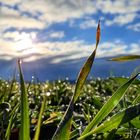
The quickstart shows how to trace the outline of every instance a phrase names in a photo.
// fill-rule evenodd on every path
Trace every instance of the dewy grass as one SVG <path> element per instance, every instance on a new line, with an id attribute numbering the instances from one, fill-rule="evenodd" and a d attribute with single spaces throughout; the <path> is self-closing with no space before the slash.
<path id="1" fill-rule="evenodd" d="M 126 92 L 128 88 L 129 88 L 132 83 L 136 78 L 139 74 L 138 74 L 132 78 L 118 89 L 111 97 L 104 105 L 100 110 L 98 113 L 91 122 L 92 123 L 89 123 L 82 134 L 82 136 L 78 139 L 80 140 L 92 134 L 92 133 L 88 133 L 91 131 L 92 132 L 92 128 L 93 129 L 108 115 L 119 102 L 123 96 Z"/>
<path id="2" fill-rule="evenodd" d="M 140 113 L 140 104 L 137 105 L 129 108 L 128 108 L 124 110 L 123 111 L 116 114 L 112 117 L 111 117 L 109 121 L 108 120 L 104 120 L 106 121 L 94 129 L 82 136 L 77 140 L 80 140 L 85 139 L 87 137 L 93 134 L 104 133 L 108 132 L 114 129 L 116 129 L 121 125 L 125 123 L 129 122 L 133 119 L 137 117 Z"/>
<path id="3" fill-rule="evenodd" d="M 19 73 L 20 79 L 20 84 L 21 100 L 20 108 L 21 110 L 21 120 L 20 133 L 20 137 L 19 135 L 20 140 L 30 140 L 30 128 L 29 117 L 29 113 L 28 98 L 27 92 L 26 90 L 23 76 L 21 66 L 21 62 L 22 61 L 18 60 Z"/>

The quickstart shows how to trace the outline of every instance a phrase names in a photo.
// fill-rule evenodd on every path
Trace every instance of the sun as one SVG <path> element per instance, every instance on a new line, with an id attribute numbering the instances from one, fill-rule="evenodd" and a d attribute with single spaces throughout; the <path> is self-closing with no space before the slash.
<path id="1" fill-rule="evenodd" d="M 14 47 L 16 50 L 16 51 L 21 52 L 29 49 L 33 47 L 34 46 L 33 42 L 33 38 L 32 38 L 31 34 L 29 34 L 22 32 L 24 33 L 19 34 L 16 39 L 16 41 Z"/>

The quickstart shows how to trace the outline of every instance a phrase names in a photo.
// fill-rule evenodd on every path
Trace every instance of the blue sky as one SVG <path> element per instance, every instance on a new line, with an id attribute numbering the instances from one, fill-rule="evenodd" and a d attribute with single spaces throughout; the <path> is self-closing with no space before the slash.
<path id="1" fill-rule="evenodd" d="M 140 54 L 140 1 L 138 0 L 72 0 L 0 0 L 0 49 L 1 47 L 0 56 L 0 60 L 14 60 L 18 58 L 22 58 L 23 62 L 30 62 L 47 58 L 54 57 L 54 58 L 50 63 L 54 64 L 58 64 L 66 60 L 71 61 L 83 58 L 88 57 L 93 50 L 95 46 L 95 37 L 97 24 L 99 19 L 101 20 L 101 39 L 97 53 L 97 58 L 104 57 L 120 55 L 125 54 Z M 55 57 L 60 55 L 62 57 Z"/>

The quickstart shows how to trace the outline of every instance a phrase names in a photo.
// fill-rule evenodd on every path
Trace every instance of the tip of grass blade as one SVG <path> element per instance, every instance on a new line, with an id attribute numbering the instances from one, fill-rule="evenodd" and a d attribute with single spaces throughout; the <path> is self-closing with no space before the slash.
<path id="1" fill-rule="evenodd" d="M 97 28 L 96 33 L 96 49 L 98 45 L 100 40 L 100 33 L 101 35 L 100 30 L 100 21 L 99 19 Z"/>
<path id="2" fill-rule="evenodd" d="M 132 61 L 140 59 L 140 55 L 124 55 L 126 56 L 121 56 L 112 58 L 107 61 L 112 61 L 123 62 Z"/>

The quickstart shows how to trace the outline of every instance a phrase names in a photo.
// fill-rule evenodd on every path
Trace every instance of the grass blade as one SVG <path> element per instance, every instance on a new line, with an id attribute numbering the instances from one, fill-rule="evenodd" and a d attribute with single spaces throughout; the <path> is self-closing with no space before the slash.
<path id="1" fill-rule="evenodd" d="M 140 104 L 137 105 L 129 108 L 128 108 L 121 112 L 120 112 L 112 117 L 111 118 L 108 122 L 108 120 L 106 121 L 101 125 L 91 131 L 85 135 L 80 138 L 79 140 L 82 139 L 86 138 L 86 137 L 91 135 L 93 134 L 102 133 L 110 131 L 114 129 L 116 129 L 123 124 L 129 122 L 133 119 L 137 117 L 138 115 L 139 117 L 140 111 Z"/>
<path id="2" fill-rule="evenodd" d="M 79 75 L 77 79 L 75 90 L 73 98 L 74 101 L 75 103 L 80 94 L 83 86 L 86 80 L 86 78 L 87 78 L 90 71 L 95 58 L 96 52 L 100 38 L 100 21 L 99 21 L 96 34 L 96 45 L 95 49 L 88 59 L 87 60 L 83 66 L 80 72 L 79 71 Z"/>
<path id="3" fill-rule="evenodd" d="M 135 79 L 139 74 L 137 74 L 137 75 L 133 77 L 127 82 L 118 89 L 112 96 L 103 106 L 91 122 L 86 128 L 82 134 L 82 136 L 88 133 L 89 132 L 103 120 L 114 108 L 119 102 L 127 90 Z"/>
<path id="4" fill-rule="evenodd" d="M 70 136 L 70 131 L 72 118 L 73 106 L 73 102 L 72 99 L 62 119 L 52 139 L 53 140 L 58 140 L 62 139 L 65 140 L 69 140 Z"/>
<path id="5" fill-rule="evenodd" d="M 59 139 L 68 140 L 70 137 L 70 129 L 72 117 L 73 108 L 74 104 L 77 100 L 80 94 L 87 77 L 88 77 L 88 75 L 91 69 L 96 53 L 97 48 L 99 43 L 100 37 L 100 21 L 99 21 L 96 34 L 96 46 L 93 52 L 89 57 L 83 66 L 80 72 L 79 73 L 76 84 L 75 90 L 69 105 L 66 112 L 65 112 L 64 116 L 61 121 L 53 137 L 53 140 L 61 140 Z"/>
<path id="6" fill-rule="evenodd" d="M 19 104 L 17 104 L 13 109 L 11 113 L 11 116 L 9 121 L 8 126 L 6 130 L 5 139 L 8 140 L 10 139 L 10 135 L 12 124 L 13 119 L 16 111 L 19 106 Z"/>
<path id="7" fill-rule="evenodd" d="M 120 61 L 118 62 L 126 61 L 130 61 L 140 59 L 140 55 L 129 55 L 125 56 L 122 56 L 110 59 L 110 61 Z"/>
<path id="8" fill-rule="evenodd" d="M 20 140 L 30 140 L 30 130 L 29 115 L 29 110 L 28 101 L 27 92 L 25 88 L 25 85 L 23 76 L 21 66 L 21 62 L 22 61 L 18 60 L 19 73 L 20 79 L 20 83 L 21 99 L 21 119 L 20 134 Z"/>
<path id="9" fill-rule="evenodd" d="M 39 140 L 40 128 L 41 128 L 42 116 L 44 111 L 46 100 L 46 96 L 44 94 L 43 99 L 43 100 L 40 111 L 38 121 L 36 130 L 34 140 Z"/>

